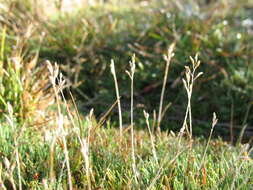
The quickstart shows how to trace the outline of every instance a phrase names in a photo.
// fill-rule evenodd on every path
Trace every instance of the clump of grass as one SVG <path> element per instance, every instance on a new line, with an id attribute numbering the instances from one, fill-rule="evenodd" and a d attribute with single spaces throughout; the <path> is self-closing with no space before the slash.
<path id="1" fill-rule="evenodd" d="M 65 135 L 66 131 L 64 128 L 64 121 L 62 112 L 61 107 L 61 103 L 60 99 L 59 94 L 63 89 L 66 81 L 64 80 L 62 75 L 61 73 L 59 74 L 59 68 L 55 63 L 55 67 L 54 68 L 50 62 L 47 62 L 47 66 L 50 73 L 50 81 L 53 87 L 56 99 L 57 105 L 57 111 L 58 113 L 57 118 L 57 122 L 58 126 L 57 127 L 59 131 L 62 135 L 63 147 L 64 154 L 66 161 L 67 172 L 68 178 L 68 186 L 70 190 L 74 189 L 73 188 L 72 185 L 72 181 L 70 165 L 69 154 L 67 146 L 66 136 Z M 59 75 L 59 80 L 57 81 L 58 73 Z M 58 82 L 57 86 L 56 83 L 57 82 Z"/>
<path id="2" fill-rule="evenodd" d="M 24 47 L 27 40 L 32 34 L 33 28 L 32 26 L 29 26 L 24 36 L 25 37 L 19 37 L 16 42 L 16 48 L 10 53 L 5 51 L 8 49 L 8 44 L 6 38 L 7 33 L 6 28 L 7 27 L 3 28 L 1 42 L 1 56 L 0 65 L 1 69 L 0 76 L 0 86 L 1 90 L 0 95 L 1 115 L 8 113 L 8 104 L 12 105 L 14 110 L 12 110 L 21 123 L 24 122 L 29 122 L 33 125 L 38 127 L 45 121 L 44 119 L 47 114 L 47 109 L 50 105 L 54 104 L 53 92 L 50 86 L 49 81 L 49 75 L 42 62 L 39 66 L 38 60 L 39 54 L 38 50 L 34 55 L 30 55 L 24 59 L 25 55 Z"/>

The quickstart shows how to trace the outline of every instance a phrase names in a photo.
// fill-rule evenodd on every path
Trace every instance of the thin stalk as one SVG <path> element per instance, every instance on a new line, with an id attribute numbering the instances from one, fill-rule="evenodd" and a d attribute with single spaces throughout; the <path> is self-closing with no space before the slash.
<path id="1" fill-rule="evenodd" d="M 92 173 L 90 165 L 89 154 L 90 140 L 89 140 L 91 135 L 92 123 L 93 109 L 91 109 L 89 115 L 86 119 L 88 122 L 88 136 L 85 138 L 81 138 L 80 134 L 77 136 L 81 146 L 81 152 L 84 159 L 85 165 L 86 176 L 88 183 L 88 190 L 90 190 L 92 189 L 91 180 L 91 175 Z"/>
<path id="2" fill-rule="evenodd" d="M 169 68 L 171 61 L 171 60 L 174 55 L 173 51 L 175 46 L 175 43 L 172 43 L 169 48 L 168 50 L 168 54 L 164 56 L 164 57 L 166 61 L 165 73 L 164 76 L 162 89 L 161 94 L 160 101 L 159 110 L 158 119 L 157 128 L 160 132 L 160 127 L 162 116 L 163 104 L 164 96 L 167 80 Z"/>
<path id="3" fill-rule="evenodd" d="M 57 104 L 58 116 L 58 127 L 61 131 L 63 133 L 62 137 L 63 143 L 63 149 L 66 161 L 67 170 L 68 180 L 69 190 L 71 190 L 73 189 L 71 173 L 70 166 L 69 157 L 67 148 L 67 144 L 65 136 L 65 132 L 63 124 L 63 116 L 61 110 L 60 101 L 59 92 L 61 92 L 64 86 L 65 82 L 64 78 L 63 80 L 63 75 L 60 73 L 59 72 L 59 68 L 57 64 L 53 67 L 51 63 L 48 60 L 47 63 L 48 69 L 50 73 L 50 80 L 52 84 L 54 91 L 56 99 Z M 57 85 L 56 84 L 56 80 L 58 76 L 58 73 L 59 75 L 59 79 Z"/>
<path id="4" fill-rule="evenodd" d="M 172 104 L 171 102 L 167 104 L 163 110 L 162 114 L 161 119 L 163 119 L 167 111 L 170 107 Z"/>
<path id="5" fill-rule="evenodd" d="M 89 155 L 89 143 L 86 142 L 88 141 L 84 138 L 81 142 L 80 140 L 81 146 L 81 151 L 84 158 L 85 164 L 86 175 L 88 183 L 88 190 L 89 190 L 93 189 L 91 187 L 90 170 Z"/>
<path id="6" fill-rule="evenodd" d="M 64 153 L 66 160 L 67 169 L 68 177 L 69 190 L 72 190 L 72 182 L 71 171 L 70 167 L 69 156 L 68 152 L 66 139 L 64 135 L 63 137 L 64 152 Z"/>
<path id="7" fill-rule="evenodd" d="M 250 112 L 250 110 L 252 106 L 251 102 L 250 104 L 248 104 L 246 112 L 244 118 L 242 126 L 242 130 L 240 132 L 239 137 L 236 144 L 238 145 L 238 144 L 242 142 L 243 136 L 248 125 L 247 124 L 248 117 Z"/>
<path id="8" fill-rule="evenodd" d="M 85 160 L 86 174 L 88 182 L 88 189 L 90 190 L 92 189 L 91 184 L 91 174 L 92 174 L 90 170 L 91 170 L 90 165 L 89 155 L 90 139 L 92 126 L 92 122 L 93 108 L 90 112 L 88 118 L 87 116 L 88 122 L 88 133 L 87 142 L 84 138 L 82 145 L 81 143 L 82 147 L 82 152 Z"/>
<path id="9" fill-rule="evenodd" d="M 63 149 L 66 161 L 67 170 L 68 180 L 69 190 L 70 190 L 74 189 L 72 187 L 72 180 L 71 173 L 70 164 L 68 151 L 67 147 L 67 143 L 65 135 L 66 135 L 65 132 L 63 124 L 64 120 L 60 110 L 59 111 L 60 115 L 58 115 L 58 123 L 59 127 L 61 130 L 63 134 L 62 138 L 63 142 Z M 59 104 L 59 106 L 58 106 L 60 109 L 59 99 L 58 97 L 57 104 Z"/>
<path id="10" fill-rule="evenodd" d="M 119 118 L 120 134 L 120 139 L 122 140 L 123 133 L 122 118 L 121 104 L 120 101 L 119 91 L 117 79 L 115 68 L 115 65 L 113 60 L 111 60 L 111 66 L 110 64 L 111 70 L 111 72 L 113 76 L 115 85 L 116 95 L 118 103 L 118 108 Z"/>
<path id="11" fill-rule="evenodd" d="M 156 110 L 153 110 L 153 117 L 152 128 L 152 132 L 156 131 L 155 130 L 156 122 L 157 121 L 156 117 L 157 119 L 156 114 Z"/>
<path id="12" fill-rule="evenodd" d="M 156 151 L 154 141 L 154 136 L 153 136 L 150 128 L 149 119 L 149 115 L 144 109 L 144 116 L 146 120 L 146 122 L 148 129 L 150 137 L 152 148 L 153 157 L 154 157 L 156 164 L 158 164 L 158 160 Z"/>
<path id="13" fill-rule="evenodd" d="M 5 43 L 6 37 L 6 32 L 7 28 L 8 27 L 4 26 L 2 32 L 1 48 L 0 53 L 1 51 L 0 58 L 1 59 L 0 66 L 1 70 L 2 70 L 4 58 Z"/>
<path id="14" fill-rule="evenodd" d="M 211 130 L 207 143 L 203 154 L 202 159 L 200 163 L 199 171 L 201 170 L 202 166 L 204 163 L 205 158 L 206 156 L 207 150 L 209 146 L 210 142 L 213 132 L 214 128 L 216 125 L 218 121 L 218 120 L 215 113 L 213 113 L 212 127 Z"/>
<path id="15" fill-rule="evenodd" d="M 131 145 L 132 153 L 131 151 L 132 157 L 132 164 L 134 175 L 135 180 L 136 184 L 138 184 L 136 164 L 135 154 L 134 135 L 134 131 L 133 114 L 133 103 L 134 87 L 134 81 L 135 65 L 135 55 L 133 55 L 132 60 L 131 62 L 130 60 L 130 72 L 128 71 L 125 72 L 129 75 L 131 82 L 131 112 L 130 110 L 131 114 L 130 113 L 131 117 Z"/>
<path id="16" fill-rule="evenodd" d="M 18 146 L 15 142 L 16 145 L 14 146 L 17 147 L 15 151 L 16 160 L 18 173 L 18 178 L 19 190 L 22 190 L 21 173 L 20 166 L 19 154 L 18 150 Z"/>
<path id="17" fill-rule="evenodd" d="M 136 184 L 138 180 L 137 179 L 137 173 L 136 164 L 135 153 L 135 149 L 134 140 L 135 142 L 134 135 L 134 131 L 133 116 L 133 91 L 134 87 L 133 78 L 131 80 L 131 138 L 132 152 L 133 168 L 135 175 Z"/>
<path id="18" fill-rule="evenodd" d="M 195 76 L 195 72 L 198 67 L 199 67 L 200 63 L 200 62 L 198 59 L 198 55 L 196 55 L 194 59 L 191 57 L 190 57 L 192 65 L 192 69 L 191 70 L 189 66 L 185 66 L 185 71 L 186 69 L 185 75 L 185 79 L 183 79 L 183 83 L 187 93 L 188 102 L 185 116 L 183 125 L 180 131 L 179 136 L 180 134 L 179 143 L 186 128 L 188 135 L 191 141 L 192 137 L 192 117 L 191 104 L 191 100 L 193 89 L 193 85 L 196 79 L 202 75 L 204 73 L 200 72 Z M 188 127 L 187 123 L 187 119 L 189 123 L 189 127 Z"/>
<path id="19" fill-rule="evenodd" d="M 54 159 L 55 151 L 56 137 L 54 136 L 50 146 L 50 153 L 49 168 L 50 168 L 49 170 L 50 174 L 49 172 L 50 178 L 50 189 L 51 189 L 56 180 L 55 178 L 54 165 Z"/>
<path id="20" fill-rule="evenodd" d="M 187 122 L 189 111 L 189 106 L 187 105 L 186 111 L 183 123 L 181 130 L 180 128 L 179 137 L 179 142 L 178 140 L 179 144 L 181 143 L 181 139 L 183 135 L 185 130 L 186 130 L 189 135 L 188 127 L 187 126 Z"/>
<path id="21" fill-rule="evenodd" d="M 188 105 L 189 109 L 189 131 L 190 139 L 192 139 L 192 114 L 191 103 L 192 89 L 192 84 L 191 86 L 191 91 L 190 89 L 191 92 L 190 93 Z"/>

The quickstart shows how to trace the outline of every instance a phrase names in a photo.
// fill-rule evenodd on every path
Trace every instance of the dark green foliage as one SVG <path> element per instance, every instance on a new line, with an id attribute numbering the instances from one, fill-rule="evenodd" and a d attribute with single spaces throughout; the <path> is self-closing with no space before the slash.
<path id="1" fill-rule="evenodd" d="M 221 122 L 230 123 L 231 103 L 234 103 L 234 125 L 242 125 L 247 108 L 251 101 L 252 87 L 251 45 L 252 37 L 250 29 L 243 25 L 243 21 L 253 18 L 249 11 L 251 5 L 246 3 L 233 3 L 229 5 L 222 3 L 206 5 L 187 2 L 179 7 L 172 3 L 167 5 L 151 4 L 138 10 L 134 7 L 125 5 L 116 9 L 111 6 L 81 9 L 74 14 L 61 14 L 50 20 L 40 25 L 40 30 L 47 32 L 41 48 L 40 59 L 53 59 L 61 64 L 63 69 L 71 81 L 80 102 L 80 109 L 86 112 L 93 106 L 97 114 L 104 112 L 115 100 L 113 80 L 110 74 L 109 64 L 111 59 L 115 61 L 123 104 L 123 108 L 126 112 L 129 99 L 129 82 L 125 71 L 128 67 L 128 63 L 132 54 L 135 53 L 137 58 L 137 71 L 135 81 L 135 103 L 144 105 L 140 108 L 136 107 L 136 118 L 142 113 L 143 106 L 148 110 L 158 109 L 158 104 L 165 63 L 162 57 L 166 52 L 167 47 L 174 41 L 176 41 L 175 57 L 171 66 L 165 103 L 173 102 L 168 112 L 168 117 L 164 118 L 163 129 L 171 125 L 171 118 L 181 119 L 184 115 L 186 100 L 182 84 L 179 79 L 183 76 L 184 66 L 188 64 L 189 56 L 199 52 L 204 73 L 200 82 L 195 84 L 194 95 L 192 100 L 194 118 L 205 122 L 215 110 L 219 116 Z M 250 126 L 251 114 L 246 119 L 246 123 Z"/>

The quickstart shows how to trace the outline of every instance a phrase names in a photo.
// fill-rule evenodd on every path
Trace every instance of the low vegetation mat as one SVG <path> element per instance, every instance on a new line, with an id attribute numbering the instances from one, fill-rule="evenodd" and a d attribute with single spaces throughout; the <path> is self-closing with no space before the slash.
<path id="1" fill-rule="evenodd" d="M 253 3 L 246 1 L 180 1 L 154 1 L 123 0 L 99 1 L 85 1 L 49 0 L 43 1 L 23 0 L 1 0 L 0 5 L 0 189 L 9 190 L 35 189 L 56 190 L 145 189 L 149 190 L 196 189 L 253 189 L 252 132 L 252 104 L 253 74 L 252 69 L 253 11 Z"/>

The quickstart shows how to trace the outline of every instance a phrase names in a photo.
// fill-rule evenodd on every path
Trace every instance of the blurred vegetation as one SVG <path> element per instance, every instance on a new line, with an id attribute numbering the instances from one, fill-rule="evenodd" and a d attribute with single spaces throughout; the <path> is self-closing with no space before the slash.
<path id="1" fill-rule="evenodd" d="M 184 66 L 189 63 L 189 56 L 198 53 L 201 60 L 204 73 L 201 80 L 195 85 L 194 93 L 192 99 L 193 115 L 198 126 L 195 130 L 195 134 L 205 134 L 207 121 L 211 118 L 212 113 L 216 112 L 224 125 L 219 132 L 227 134 L 229 123 L 240 129 L 245 124 L 251 126 L 253 117 L 251 109 L 252 101 L 252 50 L 253 26 L 252 3 L 248 1 L 217 1 L 212 2 L 206 1 L 174 1 L 170 2 L 164 1 L 132 1 L 119 3 L 115 2 L 82 7 L 71 12 L 63 12 L 59 10 L 52 12 L 50 16 L 45 16 L 46 9 L 39 14 L 33 2 L 28 0 L 21 2 L 12 0 L 2 11 L 9 14 L 2 14 L 2 26 L 7 26 L 7 33 L 10 40 L 23 33 L 32 22 L 37 27 L 27 42 L 26 51 L 33 54 L 40 45 L 39 61 L 47 59 L 56 61 L 61 64 L 61 68 L 68 77 L 72 89 L 77 97 L 80 110 L 85 114 L 93 107 L 98 116 L 111 106 L 115 99 L 113 81 L 109 66 L 110 60 L 114 59 L 119 79 L 120 92 L 123 105 L 125 120 L 129 117 L 129 82 L 125 71 L 128 67 L 128 63 L 132 54 L 135 53 L 137 58 L 137 70 L 135 82 L 135 117 L 139 118 L 143 109 L 150 111 L 157 110 L 162 85 L 165 63 L 163 56 L 172 42 L 176 42 L 176 52 L 169 73 L 169 78 L 167 86 L 165 104 L 173 103 L 163 120 L 162 127 L 175 130 L 180 127 L 179 123 L 184 116 L 186 103 L 186 95 L 181 79 L 184 73 Z M 43 35 L 43 42 L 39 41 Z"/>

